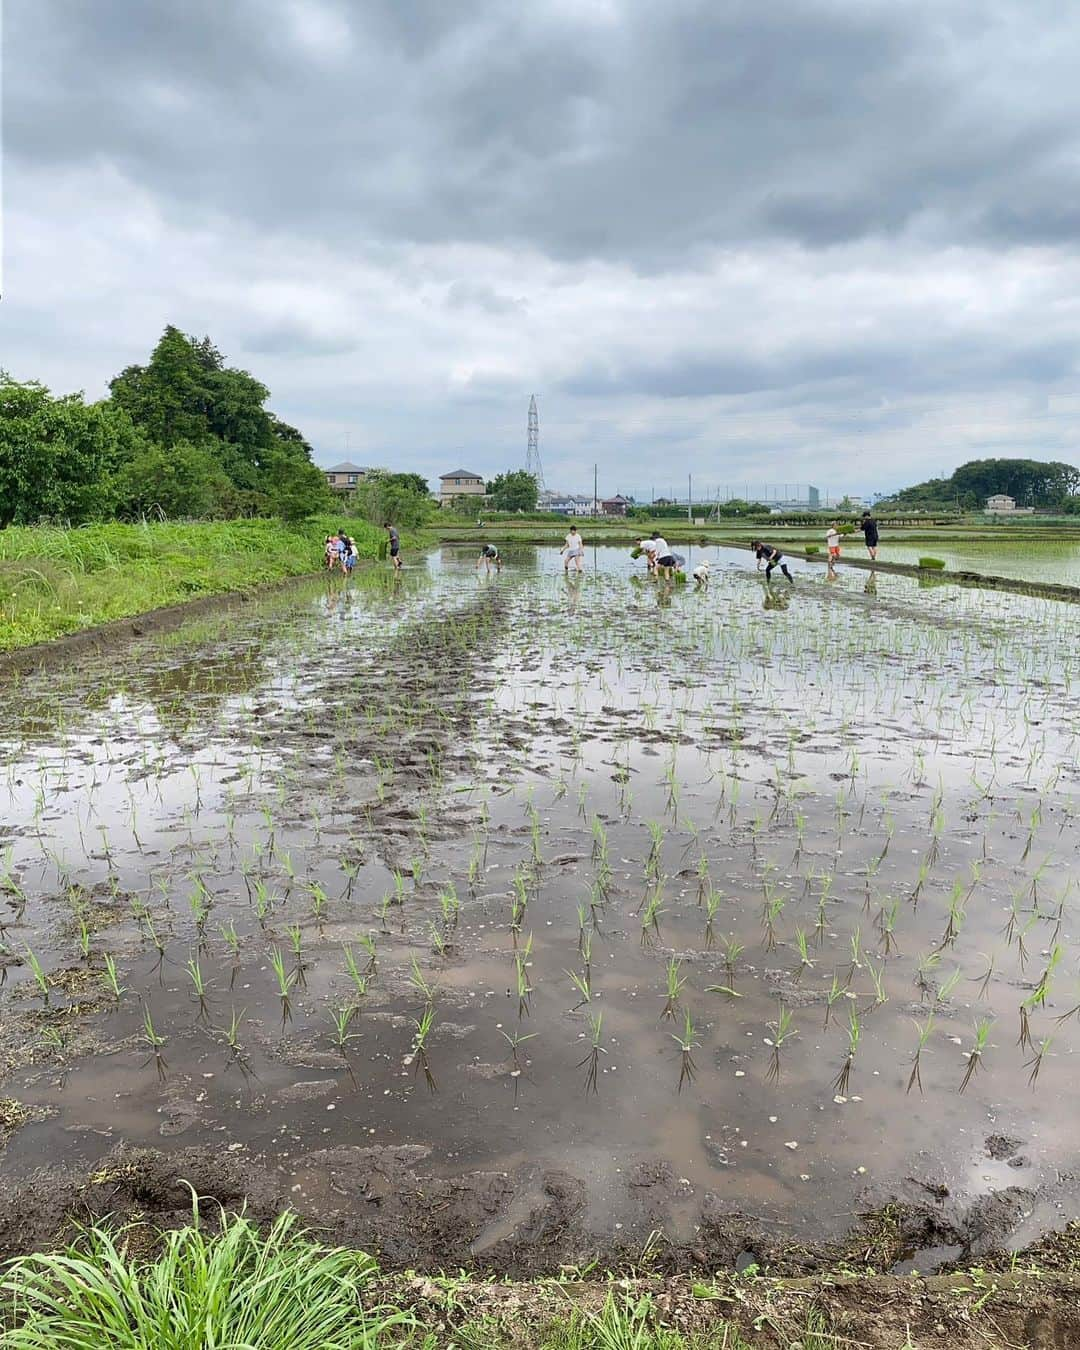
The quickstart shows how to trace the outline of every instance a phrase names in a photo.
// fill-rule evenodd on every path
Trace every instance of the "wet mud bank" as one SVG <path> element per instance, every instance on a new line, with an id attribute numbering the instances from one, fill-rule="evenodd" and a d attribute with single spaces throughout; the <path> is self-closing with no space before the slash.
<path id="1" fill-rule="evenodd" d="M 857 1211 L 840 1239 L 793 1241 L 782 1225 L 730 1209 L 718 1194 L 688 1195 L 670 1163 L 660 1159 L 626 1160 L 625 1177 L 611 1203 L 621 1219 L 598 1232 L 587 1203 L 588 1178 L 566 1170 L 522 1168 L 516 1174 L 487 1170 L 449 1172 L 435 1148 L 422 1146 L 336 1146 L 299 1156 L 293 1170 L 310 1178 L 298 1190 L 270 1160 L 198 1145 L 169 1152 L 118 1145 L 83 1168 L 43 1167 L 8 1187 L 0 1198 L 0 1260 L 61 1245 L 80 1223 L 105 1220 L 146 1223 L 151 1229 L 178 1227 L 191 1220 L 193 1187 L 207 1221 L 242 1207 L 264 1224 L 288 1207 L 325 1241 L 369 1251 L 385 1270 L 416 1270 L 431 1274 L 459 1268 L 517 1279 L 557 1275 L 575 1267 L 627 1274 L 644 1267 L 657 1273 L 744 1271 L 751 1266 L 777 1277 L 793 1278 L 845 1268 L 925 1273 L 969 1267 L 1010 1268 L 1029 1260 L 1048 1266 L 1070 1266 L 1080 1255 L 1080 1231 L 1042 1239 L 1017 1255 L 1008 1249 L 1009 1236 L 1032 1197 L 1019 1189 L 971 1204 L 907 1194 Z M 671 1237 L 676 1211 L 692 1216 L 690 1238 Z"/>

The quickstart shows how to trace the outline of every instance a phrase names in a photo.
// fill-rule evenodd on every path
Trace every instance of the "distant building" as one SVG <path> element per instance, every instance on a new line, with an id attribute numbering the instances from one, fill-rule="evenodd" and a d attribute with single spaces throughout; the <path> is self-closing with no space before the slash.
<path id="1" fill-rule="evenodd" d="M 584 517 L 593 515 L 593 498 L 589 496 L 552 492 L 541 493 L 538 504 L 540 509 L 573 517 Z"/>
<path id="2" fill-rule="evenodd" d="M 616 494 L 615 496 L 601 501 L 600 506 L 602 512 L 605 516 L 618 517 L 626 517 L 628 508 L 633 504 L 630 500 L 620 494 Z"/>
<path id="3" fill-rule="evenodd" d="M 370 473 L 372 469 L 356 465 L 350 462 L 344 462 L 323 471 L 328 485 L 334 491 L 349 495 L 355 492 L 357 487 Z"/>
<path id="4" fill-rule="evenodd" d="M 446 505 L 459 498 L 466 497 L 472 498 L 485 496 L 485 482 L 481 476 L 465 469 L 460 469 L 440 476 L 439 481 L 440 485 L 439 498 L 440 505 Z"/>
<path id="5" fill-rule="evenodd" d="M 1002 493 L 990 495 L 986 500 L 985 511 L 989 513 L 1011 513 L 1016 511 L 1016 502 L 1014 498 Z"/>

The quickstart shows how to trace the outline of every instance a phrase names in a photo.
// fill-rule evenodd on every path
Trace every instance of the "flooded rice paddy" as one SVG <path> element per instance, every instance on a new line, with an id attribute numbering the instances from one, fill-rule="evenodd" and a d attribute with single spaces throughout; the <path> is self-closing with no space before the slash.
<path id="1" fill-rule="evenodd" d="M 922 1212 L 918 1243 L 950 1253 L 1034 1237 L 1072 1212 L 1080 1096 L 1080 898 L 1073 880 L 1080 837 L 1080 614 L 1073 606 L 852 571 L 831 582 L 809 564 L 767 587 L 742 553 L 712 547 L 709 590 L 651 582 L 623 549 L 590 549 L 584 578 L 565 578 L 555 550 L 520 546 L 499 575 L 476 574 L 474 550 L 445 547 L 404 571 L 313 583 L 199 624 L 5 683 L 0 799 L 0 1167 L 25 1197 L 41 1167 L 85 1177 L 120 1143 L 208 1159 L 243 1158 L 294 1204 L 411 1261 L 557 1264 L 595 1251 L 664 1241 L 706 1259 L 744 1255 L 749 1231 L 807 1247 L 842 1238 L 859 1216 L 892 1201 Z"/>

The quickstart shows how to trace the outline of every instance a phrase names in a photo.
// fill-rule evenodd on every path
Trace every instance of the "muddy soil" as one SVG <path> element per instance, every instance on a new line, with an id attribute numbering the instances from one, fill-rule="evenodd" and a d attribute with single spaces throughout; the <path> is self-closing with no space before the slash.
<path id="1" fill-rule="evenodd" d="M 563 1265 L 652 1263 L 656 1270 L 761 1266 L 792 1277 L 841 1262 L 901 1273 L 983 1261 L 1060 1229 L 1076 1211 L 1077 932 L 1071 875 L 1080 842 L 1076 610 L 1053 603 L 859 575 L 765 585 L 736 551 L 708 548 L 714 579 L 705 593 L 648 581 L 621 550 L 593 550 L 584 579 L 563 578 L 555 551 L 520 547 L 500 577 L 477 575 L 473 553 L 447 548 L 399 577 L 377 574 L 305 586 L 12 683 L 5 710 L 0 852 L 0 1097 L 13 1104 L 1 1154 L 0 1251 L 49 1243 L 70 1213 L 140 1215 L 174 1223 L 190 1211 L 183 1179 L 230 1206 L 245 1198 L 259 1215 L 288 1203 L 336 1238 L 378 1251 L 390 1267 L 557 1273 Z"/>

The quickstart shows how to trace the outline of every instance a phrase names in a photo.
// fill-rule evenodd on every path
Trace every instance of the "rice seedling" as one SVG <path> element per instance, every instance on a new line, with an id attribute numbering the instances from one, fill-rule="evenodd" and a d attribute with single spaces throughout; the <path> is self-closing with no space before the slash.
<path id="1" fill-rule="evenodd" d="M 714 922 L 722 897 L 710 886 L 705 896 L 706 919 L 704 933 L 704 945 L 707 950 L 711 950 L 715 945 L 715 937 Z"/>
<path id="2" fill-rule="evenodd" d="M 848 1044 L 846 1055 L 841 1068 L 832 1085 L 835 1094 L 845 1097 L 849 1095 L 850 1080 L 861 1035 L 861 1022 L 857 1011 L 853 1006 L 849 1013 L 849 1022 L 847 1030 Z"/>
<path id="3" fill-rule="evenodd" d="M 608 1053 L 600 1044 L 602 1032 L 603 1013 L 599 1013 L 595 1015 L 587 1014 L 586 1019 L 588 1024 L 590 1041 L 588 1053 L 578 1064 L 577 1068 L 586 1067 L 586 1096 L 590 1092 L 595 1093 L 598 1089 L 599 1055 Z"/>
<path id="4" fill-rule="evenodd" d="M 306 988 L 306 964 L 303 957 L 303 936 L 301 928 L 297 923 L 286 928 L 290 941 L 294 967 L 293 972 L 294 983 L 301 988 Z"/>
<path id="5" fill-rule="evenodd" d="M 334 1037 L 333 1042 L 335 1047 L 343 1058 L 347 1059 L 348 1046 L 351 1041 L 357 1038 L 359 1033 L 350 1032 L 351 1024 L 358 1011 L 355 1003 L 350 1002 L 342 1005 L 332 1011 Z"/>
<path id="6" fill-rule="evenodd" d="M 207 996 L 207 984 L 197 957 L 193 956 L 188 961 L 185 968 L 191 982 L 194 996 L 198 1003 L 198 1009 L 197 1020 L 205 1022 L 208 1020 L 209 1006 Z"/>
<path id="7" fill-rule="evenodd" d="M 280 950 L 276 947 L 271 950 L 270 961 L 275 977 L 280 1005 L 282 1029 L 292 1017 L 291 993 L 295 977 L 293 972 L 286 971 L 285 959 Z"/>
<path id="8" fill-rule="evenodd" d="M 796 943 L 799 954 L 800 962 L 795 978 L 798 983 L 808 970 L 813 970 L 815 964 L 809 955 L 808 939 L 806 932 L 797 926 L 795 932 Z"/>
<path id="9" fill-rule="evenodd" d="M 1024 1063 L 1024 1067 L 1030 1069 L 1028 1081 L 1029 1085 L 1033 1090 L 1036 1088 L 1042 1064 L 1052 1042 L 1052 1036 L 1047 1036 L 1041 1040 L 1037 1048 L 1032 1045 L 1033 1054 L 1031 1058 Z"/>
<path id="10" fill-rule="evenodd" d="M 661 1013 L 661 1020 L 668 1018 L 675 1019 L 680 997 L 686 983 L 686 978 L 680 975 L 680 961 L 672 956 L 667 963 L 666 972 L 666 997 L 663 1009 Z"/>
<path id="11" fill-rule="evenodd" d="M 528 1033 L 514 1032 L 509 1033 L 500 1029 L 500 1033 L 510 1046 L 514 1071 L 520 1074 L 522 1067 L 519 1056 L 520 1047 L 527 1041 L 536 1037 L 538 1033 L 532 1032 Z"/>
<path id="12" fill-rule="evenodd" d="M 934 1026 L 934 1013 L 932 1009 L 923 1025 L 915 1022 L 918 1039 L 915 1050 L 912 1056 L 912 1065 L 906 1091 L 909 1095 L 914 1085 L 918 1085 L 921 1095 L 923 1091 L 921 1079 L 921 1058 L 925 1050 Z"/>
<path id="13" fill-rule="evenodd" d="M 975 1043 L 967 1055 L 967 1065 L 959 1089 L 960 1094 L 964 1092 L 981 1067 L 990 1029 L 992 1023 L 991 1019 L 981 1019 L 976 1022 L 975 1029 Z"/>
<path id="14" fill-rule="evenodd" d="M 681 1033 L 669 1033 L 679 1046 L 681 1053 L 680 1062 L 679 1093 L 686 1082 L 692 1082 L 697 1072 L 692 1052 L 701 1043 L 697 1040 L 696 1032 L 690 1010 L 685 1009 L 683 1027 Z"/>
<path id="15" fill-rule="evenodd" d="M 428 981 L 420 967 L 418 962 L 414 956 L 411 963 L 409 982 L 423 1000 L 425 1004 L 429 1006 L 433 1004 L 437 992 L 434 986 Z"/>
<path id="16" fill-rule="evenodd" d="M 777 943 L 777 926 L 782 917 L 786 902 L 783 896 L 775 895 L 768 898 L 763 924 L 763 944 L 766 951 L 775 950 Z"/>
<path id="17" fill-rule="evenodd" d="M 664 825 L 660 822 L 648 821 L 646 823 L 650 838 L 650 847 L 645 862 L 645 876 L 654 880 L 658 878 L 662 862 L 662 857 L 665 835 Z"/>
<path id="18" fill-rule="evenodd" d="M 143 1030 L 143 1038 L 150 1050 L 150 1057 L 144 1062 L 149 1063 L 151 1058 L 155 1062 L 159 1082 L 165 1083 L 167 1076 L 167 1064 L 162 1053 L 162 1048 L 167 1041 L 156 1032 L 149 1007 L 147 1005 L 144 1009 Z"/>
<path id="19" fill-rule="evenodd" d="M 656 879 L 646 896 L 641 917 L 641 946 L 651 945 L 660 939 L 660 920 L 665 912 L 663 904 L 663 889 L 665 878 L 661 877 Z"/>
<path id="20" fill-rule="evenodd" d="M 831 1017 L 833 1006 L 845 995 L 848 985 L 840 981 L 838 975 L 834 972 L 830 989 L 826 991 L 826 1006 L 823 1024 L 823 1030 L 828 1028 Z"/>
<path id="21" fill-rule="evenodd" d="M 363 999 L 368 994 L 368 979 L 366 974 L 362 974 L 358 966 L 353 949 L 350 945 L 345 944 L 342 949 L 344 955 L 346 970 L 359 998 Z"/>
<path id="22" fill-rule="evenodd" d="M 798 1034 L 793 1024 L 792 1014 L 780 1001 L 776 1021 L 766 1024 L 772 1033 L 772 1038 L 765 1038 L 765 1043 L 771 1046 L 770 1064 L 766 1074 L 766 1083 L 778 1084 L 781 1076 L 781 1061 L 784 1044 Z"/>
<path id="23" fill-rule="evenodd" d="M 592 1001 L 592 996 L 590 978 L 588 971 L 581 972 L 580 974 L 566 969 L 566 973 L 579 997 L 577 1003 L 572 1006 L 571 1011 L 575 1011 Z"/>
<path id="24" fill-rule="evenodd" d="M 243 1010 L 238 1014 L 234 1007 L 230 1011 L 230 1021 L 224 1032 L 229 1052 L 229 1056 L 225 1066 L 226 1071 L 235 1064 L 240 1070 L 245 1079 L 253 1074 L 239 1036 L 240 1028 L 246 1014 Z"/>
<path id="25" fill-rule="evenodd" d="M 422 1012 L 419 1018 L 412 1019 L 415 1031 L 411 1055 L 417 1071 L 422 1068 L 428 1088 L 433 1093 L 436 1089 L 437 1085 L 430 1068 L 427 1053 L 427 1041 L 435 1023 L 435 1011 L 429 1003 Z"/>
<path id="26" fill-rule="evenodd" d="M 528 970 L 533 941 L 531 933 L 522 947 L 514 952 L 514 960 L 515 974 L 518 1002 L 518 1019 L 530 1013 L 529 1001 L 533 990 L 529 981 Z"/>
<path id="27" fill-rule="evenodd" d="M 871 960 L 867 957 L 866 966 L 874 988 L 874 997 L 869 1009 L 864 1011 L 871 1011 L 881 1006 L 888 1001 L 888 995 L 884 986 L 884 964 L 877 969 Z"/>
<path id="28" fill-rule="evenodd" d="M 115 1002 L 119 1003 L 127 988 L 120 984 L 115 960 L 111 955 L 105 954 L 103 958 L 104 968 L 100 975 L 107 990 Z"/>

